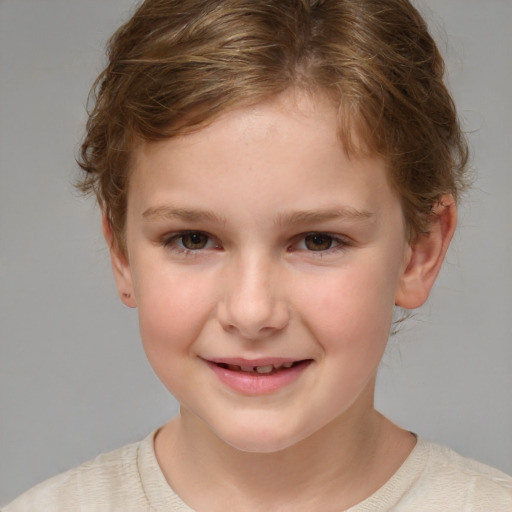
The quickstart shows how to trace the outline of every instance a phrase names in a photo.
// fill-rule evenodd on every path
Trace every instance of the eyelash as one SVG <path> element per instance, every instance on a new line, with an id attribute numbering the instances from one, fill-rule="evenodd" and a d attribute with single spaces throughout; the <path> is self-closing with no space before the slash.
<path id="1" fill-rule="evenodd" d="M 351 242 L 346 238 L 334 235 L 329 233 L 323 232 L 315 232 L 311 232 L 302 234 L 296 239 L 297 241 L 306 244 L 307 237 L 317 237 L 326 238 L 330 240 L 331 246 L 325 249 L 315 250 L 306 248 L 300 249 L 312 254 L 312 255 L 321 257 L 327 253 L 332 254 L 344 250 L 351 245 Z M 296 247 L 297 242 L 293 243 Z"/>
<path id="2" fill-rule="evenodd" d="M 182 254 L 186 256 L 194 256 L 206 249 L 206 247 L 194 249 L 187 248 L 183 244 L 183 239 L 188 235 L 192 236 L 195 235 L 202 236 L 207 238 L 206 245 L 214 240 L 206 232 L 190 230 L 191 231 L 183 231 L 169 235 L 163 238 L 162 243 L 163 247 L 179 254 Z M 217 249 L 221 248 L 220 244 L 217 244 L 212 247 L 208 247 L 208 250 L 212 248 Z"/>
<path id="3" fill-rule="evenodd" d="M 288 248 L 288 252 L 293 252 L 297 250 L 304 251 L 316 257 L 323 257 L 326 253 L 333 254 L 343 250 L 352 245 L 351 241 L 346 238 L 319 231 L 314 231 L 298 235 L 292 245 Z M 188 230 L 168 235 L 162 239 L 162 246 L 167 249 L 184 256 L 197 256 L 206 249 L 222 249 L 220 242 L 212 246 L 206 247 L 214 241 L 212 236 L 207 233 L 200 231 Z M 321 237 L 329 239 L 331 246 L 325 249 L 316 250 L 305 248 L 301 248 L 297 249 L 297 244 L 302 243 L 306 244 L 307 237 Z M 193 236 L 193 235 L 206 237 L 206 243 L 204 247 L 194 249 L 188 248 L 183 245 L 183 239 L 188 235 Z"/>

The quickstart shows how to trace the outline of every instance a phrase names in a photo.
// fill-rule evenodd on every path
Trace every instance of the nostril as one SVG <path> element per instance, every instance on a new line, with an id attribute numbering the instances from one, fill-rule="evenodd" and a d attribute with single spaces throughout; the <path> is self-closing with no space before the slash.
<path id="1" fill-rule="evenodd" d="M 250 286 L 247 282 L 244 287 L 239 282 L 238 286 L 219 301 L 216 310 L 217 318 L 224 331 L 244 339 L 253 340 L 264 338 L 272 335 L 287 326 L 290 318 L 289 309 L 286 303 L 269 289 L 262 290 L 262 286 Z"/>

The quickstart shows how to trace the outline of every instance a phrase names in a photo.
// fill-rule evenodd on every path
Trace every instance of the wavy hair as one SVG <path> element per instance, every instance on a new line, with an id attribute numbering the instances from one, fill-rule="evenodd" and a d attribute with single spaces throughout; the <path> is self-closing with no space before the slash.
<path id="1" fill-rule="evenodd" d="M 392 185 L 400 196 L 410 238 L 427 231 L 432 208 L 444 193 L 457 198 L 464 187 L 468 151 L 452 99 L 444 83 L 444 62 L 423 18 L 408 0 L 146 0 L 138 6 L 132 17 L 112 36 L 108 44 L 108 64 L 94 84 L 89 100 L 89 117 L 78 163 L 84 172 L 78 186 L 84 192 L 94 192 L 110 221 L 117 243 L 123 248 L 131 152 L 140 141 L 154 141 L 187 133 L 210 123 L 227 110 L 255 104 L 295 86 L 313 94 L 328 93 L 339 113 L 339 136 L 348 152 L 365 151 L 385 157 Z M 364 148 L 354 146 L 355 132 L 364 141 Z"/>

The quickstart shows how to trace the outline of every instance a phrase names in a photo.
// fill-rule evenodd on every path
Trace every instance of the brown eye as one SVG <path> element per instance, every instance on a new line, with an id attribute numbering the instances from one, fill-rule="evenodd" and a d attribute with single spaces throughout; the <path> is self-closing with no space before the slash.
<path id="1" fill-rule="evenodd" d="M 181 240 L 183 247 L 189 250 L 197 250 L 205 248 L 208 243 L 209 239 L 207 235 L 197 232 L 190 233 L 186 233 L 181 236 Z"/>
<path id="2" fill-rule="evenodd" d="M 318 233 L 316 234 L 307 235 L 304 239 L 305 246 L 308 250 L 315 251 L 324 251 L 330 249 L 333 245 L 334 240 L 332 236 Z"/>

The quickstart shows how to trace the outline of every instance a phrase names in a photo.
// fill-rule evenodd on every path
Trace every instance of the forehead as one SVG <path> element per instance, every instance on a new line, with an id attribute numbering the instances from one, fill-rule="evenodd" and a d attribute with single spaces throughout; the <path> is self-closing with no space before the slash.
<path id="1" fill-rule="evenodd" d="M 141 144 L 134 154 L 128 199 L 129 205 L 137 202 L 136 209 L 140 212 L 157 208 L 176 201 L 199 208 L 204 201 L 214 205 L 213 193 L 220 198 L 218 205 L 229 216 L 253 206 L 255 210 L 264 205 L 278 216 L 276 197 L 293 207 L 316 208 L 339 201 L 353 211 L 368 211 L 366 204 L 382 189 L 388 188 L 386 166 L 382 159 L 347 152 L 339 136 L 339 119 L 337 106 L 324 96 L 314 96 L 291 91 L 254 106 L 230 111 L 220 116 L 212 123 L 193 133 L 157 142 Z"/>
<path id="2" fill-rule="evenodd" d="M 157 146 L 162 140 L 179 139 L 179 146 L 188 143 L 194 144 L 200 138 L 217 132 L 219 123 L 229 127 L 233 135 L 236 133 L 247 140 L 253 136 L 262 135 L 261 129 L 266 129 L 269 135 L 284 119 L 295 118 L 298 124 L 312 124 L 320 120 L 330 131 L 328 138 L 343 146 L 346 152 L 356 156 L 370 156 L 375 153 L 371 136 L 365 128 L 357 109 L 345 106 L 337 93 L 318 88 L 306 89 L 296 86 L 256 102 L 242 98 L 231 108 L 218 112 L 210 113 L 212 105 L 206 104 L 194 108 L 191 112 L 183 114 L 179 122 L 171 125 L 167 131 L 173 135 L 153 140 L 135 139 L 134 149 L 135 157 L 150 146 Z M 263 116 L 268 124 L 264 127 L 260 121 Z M 258 132 L 253 131 L 257 124 Z"/>

